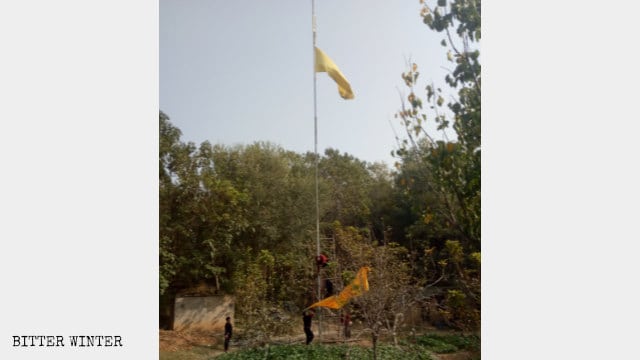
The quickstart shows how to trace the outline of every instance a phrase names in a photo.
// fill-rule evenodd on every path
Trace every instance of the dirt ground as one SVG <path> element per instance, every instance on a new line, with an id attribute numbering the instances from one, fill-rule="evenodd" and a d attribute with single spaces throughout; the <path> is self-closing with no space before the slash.
<path id="1" fill-rule="evenodd" d="M 160 351 L 171 352 L 182 350 L 188 350 L 195 346 L 214 348 L 218 346 L 223 346 L 218 334 L 209 332 L 191 331 L 178 331 L 160 330 L 159 339 L 160 337 Z"/>

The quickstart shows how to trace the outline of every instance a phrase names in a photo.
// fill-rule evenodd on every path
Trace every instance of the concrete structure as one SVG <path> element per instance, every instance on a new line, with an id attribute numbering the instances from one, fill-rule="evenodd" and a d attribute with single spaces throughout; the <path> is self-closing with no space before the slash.
<path id="1" fill-rule="evenodd" d="M 234 299 L 230 296 L 195 296 L 191 297 L 176 297 L 174 308 L 174 317 L 173 330 L 211 330 L 215 331 L 224 329 L 225 320 L 227 316 L 231 317 L 233 324 L 234 314 Z"/>

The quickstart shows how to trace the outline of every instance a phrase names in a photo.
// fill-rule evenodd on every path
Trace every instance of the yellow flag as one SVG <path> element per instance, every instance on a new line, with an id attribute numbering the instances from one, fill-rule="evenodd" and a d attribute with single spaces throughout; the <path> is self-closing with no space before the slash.
<path id="1" fill-rule="evenodd" d="M 332 296 L 330 297 L 313 304 L 307 308 L 320 307 L 324 307 L 333 309 L 337 309 L 341 308 L 344 304 L 339 303 L 337 297 L 338 296 Z"/>
<path id="2" fill-rule="evenodd" d="M 365 291 L 369 291 L 369 286 L 367 276 L 368 271 L 370 271 L 370 267 L 362 267 L 358 272 L 355 279 L 337 295 L 331 296 L 311 305 L 307 308 L 320 307 L 324 307 L 334 309 L 339 309 L 345 305 L 351 298 L 361 295 Z"/>
<path id="3" fill-rule="evenodd" d="M 337 83 L 339 92 L 341 97 L 345 99 L 353 99 L 354 95 L 351 88 L 349 83 L 346 78 L 342 73 L 337 66 L 323 51 L 316 47 L 315 48 L 315 72 L 325 72 Z"/>

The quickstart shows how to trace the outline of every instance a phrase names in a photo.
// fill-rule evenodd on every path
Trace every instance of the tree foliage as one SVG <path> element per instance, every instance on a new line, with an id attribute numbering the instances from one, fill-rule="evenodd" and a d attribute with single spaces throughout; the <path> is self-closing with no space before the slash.
<path id="1" fill-rule="evenodd" d="M 472 0 L 438 0 L 434 2 L 422 1 L 421 17 L 429 29 L 444 36 L 441 43 L 447 50 L 447 59 L 456 66 L 443 80 L 452 93 L 448 93 L 432 82 L 424 87 L 425 92 L 420 95 L 418 64 L 411 64 L 402 76 L 409 93 L 396 116 L 404 126 L 406 136 L 396 153 L 400 160 L 397 181 L 405 190 L 409 212 L 415 216 L 414 222 L 408 226 L 406 235 L 411 244 L 416 244 L 423 264 L 422 274 L 434 283 L 443 280 L 455 287 L 447 291 L 446 302 L 452 324 L 461 327 L 476 327 L 479 322 L 480 293 L 479 278 L 480 235 L 481 105 L 481 70 L 479 44 L 481 36 L 480 19 L 481 2 Z M 447 130 L 454 130 L 455 139 L 448 139 Z M 429 129 L 436 127 L 437 133 Z"/>
<path id="2" fill-rule="evenodd" d="M 212 145 L 205 141 L 199 145 L 181 141 L 181 131 L 172 125 L 168 117 L 160 112 L 160 235 L 160 291 L 163 316 L 168 319 L 175 295 L 208 289 L 208 293 L 232 293 L 238 295 L 238 311 L 245 314 L 247 322 L 263 323 L 273 317 L 261 310 L 277 308 L 296 311 L 304 307 L 315 294 L 315 240 L 314 153 L 298 154 L 269 143 L 236 146 Z M 329 148 L 319 160 L 321 201 L 320 214 L 323 237 L 331 236 L 331 223 L 335 220 L 382 235 L 382 224 L 374 217 L 386 212 L 372 200 L 392 197 L 391 174 L 379 164 L 370 164 Z M 165 327 L 171 327 L 164 318 Z"/>

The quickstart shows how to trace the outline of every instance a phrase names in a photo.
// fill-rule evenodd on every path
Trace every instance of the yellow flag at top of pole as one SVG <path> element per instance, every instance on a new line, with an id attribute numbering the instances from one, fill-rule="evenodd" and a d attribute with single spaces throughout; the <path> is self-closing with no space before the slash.
<path id="1" fill-rule="evenodd" d="M 369 290 L 369 286 L 367 276 L 368 271 L 370 271 L 370 267 L 361 267 L 358 272 L 355 279 L 338 294 L 324 299 L 311 305 L 307 308 L 320 307 L 324 307 L 334 309 L 339 309 L 342 307 L 352 298 L 360 295 L 364 292 Z"/>
<path id="2" fill-rule="evenodd" d="M 315 47 L 315 72 L 325 72 L 337 83 L 339 92 L 341 97 L 345 99 L 353 99 L 354 95 L 350 85 L 346 78 L 339 69 L 332 59 L 328 56 L 321 50 L 317 47 Z"/>

